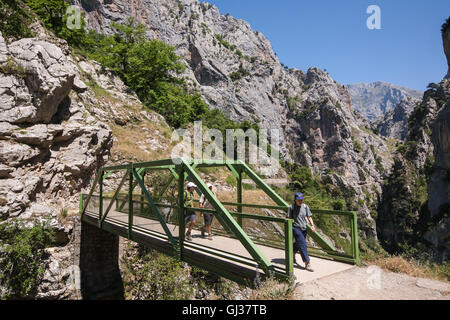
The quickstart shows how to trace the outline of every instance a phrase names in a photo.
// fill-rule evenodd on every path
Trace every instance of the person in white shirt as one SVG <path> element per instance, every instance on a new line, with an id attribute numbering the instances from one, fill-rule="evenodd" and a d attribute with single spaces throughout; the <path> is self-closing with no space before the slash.
<path id="1" fill-rule="evenodd" d="M 205 237 L 205 232 L 208 232 L 208 239 L 212 241 L 212 233 L 211 229 L 213 218 L 213 213 L 206 212 L 202 212 L 201 215 L 204 219 L 204 225 L 201 229 L 202 238 L 203 237 Z M 207 199 L 203 193 L 200 198 L 200 208 L 211 209 L 213 209 L 213 207 Z M 214 195 L 215 197 L 215 193 L 213 190 L 213 185 L 207 182 L 207 186 Z"/>

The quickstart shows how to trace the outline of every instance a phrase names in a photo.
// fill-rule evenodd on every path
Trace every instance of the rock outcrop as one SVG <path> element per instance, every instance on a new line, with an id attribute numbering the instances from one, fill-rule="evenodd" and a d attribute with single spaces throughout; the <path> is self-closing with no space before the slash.
<path id="1" fill-rule="evenodd" d="M 449 71 L 445 79 L 441 82 L 440 86 L 445 93 L 446 104 L 439 112 L 433 124 L 432 131 L 432 140 L 434 148 L 434 152 L 435 162 L 433 171 L 428 184 L 428 194 L 429 198 L 428 207 L 430 214 L 431 226 L 424 236 L 432 244 L 440 259 L 444 261 L 448 261 L 450 254 L 450 151 L 450 55 L 450 17 L 442 27 L 442 35 L 444 51 L 449 67 Z"/>
<path id="2" fill-rule="evenodd" d="M 48 258 L 45 262 L 46 269 L 35 299 L 50 299 L 79 298 L 79 291 L 75 290 L 73 282 L 80 273 L 74 258 L 79 250 L 80 242 L 78 209 L 80 192 L 88 193 L 98 169 L 102 165 L 154 159 L 155 155 L 159 155 L 169 152 L 171 129 L 160 115 L 145 108 L 134 93 L 129 90 L 117 76 L 97 63 L 72 54 L 66 42 L 54 36 L 37 21 L 32 26 L 37 38 L 22 39 L 7 45 L 0 33 L 0 222 L 18 217 L 30 227 L 36 220 L 47 220 L 55 231 L 55 247 L 47 249 Z"/>
<path id="3" fill-rule="evenodd" d="M 450 78 L 450 18 L 448 18 L 441 28 L 441 31 L 443 43 L 444 52 L 446 56 L 448 65 L 448 70 L 447 74 L 445 78 Z"/>
<path id="4" fill-rule="evenodd" d="M 440 218 L 444 217 L 435 214 L 446 195 L 444 177 L 435 175 L 443 175 L 438 162 L 437 155 L 441 156 L 445 154 L 445 135 L 445 131 L 435 122 L 441 112 L 445 103 L 450 97 L 448 80 L 444 79 L 439 85 L 433 86 L 425 92 L 422 100 L 411 113 L 408 120 L 408 132 L 405 139 L 405 143 L 400 145 L 394 158 L 394 165 L 391 173 L 387 178 L 383 187 L 383 201 L 380 206 L 377 222 L 377 228 L 379 236 L 388 249 L 398 253 L 405 244 L 416 247 L 421 244 L 422 254 L 435 259 L 442 259 L 442 248 L 438 249 L 437 242 L 441 245 L 446 242 L 446 235 L 442 236 L 442 222 L 445 226 L 446 221 Z"/>
<path id="5" fill-rule="evenodd" d="M 387 112 L 383 117 L 378 119 L 374 124 L 378 130 L 379 134 L 387 138 L 402 140 L 405 139 L 408 132 L 408 120 L 411 113 L 415 107 L 421 101 L 411 97 L 409 97 L 397 104 L 394 109 Z"/>
<path id="6" fill-rule="evenodd" d="M 402 101 L 408 98 L 421 99 L 423 92 L 379 81 L 378 82 L 368 83 L 361 83 L 349 85 L 348 86 L 351 97 L 354 110 L 358 112 L 368 120 L 373 121 L 380 117 L 384 116 L 388 112 L 392 110 Z"/>
<path id="7" fill-rule="evenodd" d="M 434 123 L 433 130 L 433 140 L 435 160 L 435 166 L 428 185 L 428 191 L 429 199 L 428 206 L 433 223 L 432 228 L 425 233 L 425 238 L 433 244 L 442 260 L 447 261 L 450 256 L 450 161 L 450 99 L 447 104 L 439 113 Z M 446 85 L 450 85 L 449 80 Z"/>
<path id="8" fill-rule="evenodd" d="M 96 121 L 83 121 L 82 113 L 87 110 L 71 97 L 70 93 L 74 85 L 74 79 L 79 76 L 78 68 L 72 59 L 63 54 L 60 48 L 53 44 L 36 39 L 23 39 L 6 46 L 6 57 L 2 65 L 3 71 L 0 75 L 0 105 L 2 109 L 0 123 L 0 158 L 2 165 L 0 196 L 5 203 L 0 212 L 2 219 L 19 216 L 36 200 L 58 198 L 67 198 L 76 194 L 87 185 L 98 167 L 107 161 L 112 142 L 111 132 L 107 125 Z"/>

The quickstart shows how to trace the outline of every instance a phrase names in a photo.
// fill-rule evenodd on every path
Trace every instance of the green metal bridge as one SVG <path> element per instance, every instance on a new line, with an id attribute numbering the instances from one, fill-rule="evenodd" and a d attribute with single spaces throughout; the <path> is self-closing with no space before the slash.
<path id="1" fill-rule="evenodd" d="M 82 221 L 114 234 L 124 237 L 153 249 L 247 286 L 253 287 L 257 278 L 273 277 L 283 280 L 302 277 L 308 273 L 300 274 L 301 269 L 294 266 L 293 248 L 292 219 L 285 218 L 289 204 L 258 176 L 248 165 L 241 161 L 208 161 L 188 160 L 179 158 L 127 164 L 100 168 L 89 194 L 81 194 L 80 207 Z M 313 232 L 308 228 L 308 243 L 310 255 L 330 264 L 323 270 L 332 268 L 331 273 L 347 269 L 351 265 L 359 263 L 357 220 L 356 212 L 344 211 L 312 210 L 317 230 Z M 236 202 L 220 202 L 221 194 L 215 196 L 207 187 L 200 174 L 217 167 L 226 167 L 236 182 Z M 216 219 L 213 225 L 214 240 L 212 241 L 193 235 L 192 241 L 185 240 L 184 209 L 189 209 L 199 212 L 213 212 Z M 183 206 L 186 179 L 197 184 L 197 193 L 205 195 L 215 209 L 188 208 Z M 275 204 L 269 205 L 244 203 L 246 187 L 242 182 L 244 176 L 252 180 Z"/>

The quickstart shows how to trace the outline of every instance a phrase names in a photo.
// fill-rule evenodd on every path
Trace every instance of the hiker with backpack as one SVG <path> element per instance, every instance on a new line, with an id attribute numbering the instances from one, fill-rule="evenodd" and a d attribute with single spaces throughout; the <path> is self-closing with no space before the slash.
<path id="1" fill-rule="evenodd" d="M 312 219 L 312 214 L 310 208 L 304 202 L 303 204 L 304 197 L 302 193 L 299 192 L 294 195 L 294 203 L 290 206 L 288 210 L 287 217 L 294 220 L 293 225 L 293 234 L 295 239 L 294 248 L 294 261 L 295 259 L 295 252 L 299 252 L 303 261 L 305 264 L 305 269 L 309 271 L 313 272 L 311 265 L 309 256 L 307 250 L 306 235 L 307 237 L 307 223 L 310 223 L 312 232 L 315 232 L 315 227 L 314 223 Z"/>
<path id="2" fill-rule="evenodd" d="M 185 228 L 187 228 L 188 229 L 185 235 L 186 239 L 187 240 L 191 241 L 192 240 L 191 233 L 195 225 L 195 220 L 196 216 L 195 211 L 194 211 L 190 209 L 185 209 L 184 215 L 185 221 Z M 185 190 L 184 197 L 184 207 L 194 207 L 194 191 L 196 187 L 195 183 L 189 182 L 187 185 L 187 193 Z"/>
<path id="3" fill-rule="evenodd" d="M 201 215 L 204 219 L 204 225 L 201 229 L 201 233 L 202 237 L 205 237 L 205 232 L 208 232 L 208 239 L 212 241 L 212 234 L 211 229 L 213 218 L 213 213 L 206 212 L 202 212 Z M 211 209 L 213 209 L 213 207 L 207 199 L 203 193 L 200 198 L 200 208 Z M 211 183 L 207 183 L 207 186 L 214 195 L 215 197 L 216 195 L 213 190 L 213 186 Z"/>

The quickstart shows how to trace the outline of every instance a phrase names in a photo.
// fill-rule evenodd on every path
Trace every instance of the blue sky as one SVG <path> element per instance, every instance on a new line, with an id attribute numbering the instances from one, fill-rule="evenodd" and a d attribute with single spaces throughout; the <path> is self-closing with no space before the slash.
<path id="1" fill-rule="evenodd" d="M 417 1 L 408 0 L 374 0 L 370 1 L 360 0 L 324 0 L 318 1 L 306 0 L 210 0 L 206 2 L 216 5 L 222 15 L 228 13 L 236 18 L 246 20 L 254 30 L 262 32 L 270 41 L 280 61 L 290 67 L 306 70 L 310 67 L 326 69 L 335 80 L 343 84 L 363 82 L 383 81 L 424 91 L 428 83 L 440 81 L 447 72 L 447 63 L 443 50 L 440 29 L 446 18 L 450 16 L 450 0 Z M 381 11 L 381 30 L 369 30 L 365 24 L 370 15 L 366 11 L 369 5 L 378 5 Z"/>

